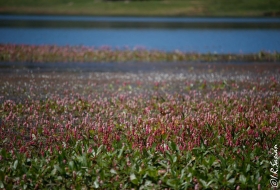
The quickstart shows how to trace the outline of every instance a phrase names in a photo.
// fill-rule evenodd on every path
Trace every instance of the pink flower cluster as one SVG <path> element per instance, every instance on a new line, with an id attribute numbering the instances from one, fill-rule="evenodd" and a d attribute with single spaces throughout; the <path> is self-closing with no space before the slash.
<path id="1" fill-rule="evenodd" d="M 63 97 L 54 97 L 44 101 L 31 100 L 20 103 L 5 99 L 1 107 L 1 113 L 3 117 L 0 130 L 1 139 L 5 139 L 2 147 L 30 155 L 34 152 L 44 155 L 48 152 L 52 153 L 54 149 L 58 151 L 70 147 L 71 143 L 79 140 L 90 139 L 93 146 L 105 145 L 109 151 L 113 149 L 113 143 L 120 141 L 131 144 L 133 149 L 145 149 L 155 145 L 159 151 L 163 152 L 169 148 L 167 144 L 171 141 L 175 142 L 180 150 L 190 150 L 203 144 L 207 146 L 219 145 L 222 138 L 225 146 L 250 149 L 257 147 L 269 149 L 270 145 L 268 139 L 273 139 L 280 131 L 279 112 L 280 102 L 279 97 L 274 94 L 268 95 L 264 98 L 251 92 L 244 92 L 242 97 L 237 93 L 223 93 L 213 98 L 213 91 L 198 95 L 196 90 L 188 95 L 169 94 L 160 96 L 154 92 L 150 95 L 141 94 L 134 96 L 123 94 L 108 98 L 74 97 L 67 95 Z"/>

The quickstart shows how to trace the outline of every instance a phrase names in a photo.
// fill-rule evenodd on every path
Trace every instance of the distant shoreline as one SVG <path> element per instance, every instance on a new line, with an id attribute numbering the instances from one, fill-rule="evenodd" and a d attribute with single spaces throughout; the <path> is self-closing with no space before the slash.
<path id="1" fill-rule="evenodd" d="M 184 1 L 172 0 L 142 1 L 109 1 L 85 0 L 81 2 L 77 0 L 66 2 L 62 0 L 52 0 L 44 2 L 35 1 L 29 2 L 19 0 L 7 1 L 0 0 L 0 14 L 49 15 L 73 15 L 96 16 L 148 16 L 171 17 L 280 17 L 280 2 L 276 0 L 266 1 L 250 0 L 242 2 L 235 1 L 211 0 Z"/>
<path id="2" fill-rule="evenodd" d="M 143 62 L 147 63 L 158 62 L 185 62 L 189 61 L 200 62 L 280 62 L 280 52 L 267 52 L 263 51 L 251 54 L 222 54 L 208 53 L 182 52 L 177 50 L 169 52 L 154 50 L 148 50 L 140 48 L 128 49 L 115 49 L 105 46 L 100 48 L 84 46 L 67 46 L 45 45 L 29 45 L 7 44 L 0 44 L 0 62 L 10 62 L 55 63 L 61 62 L 66 63 L 71 63 L 112 62 Z"/>

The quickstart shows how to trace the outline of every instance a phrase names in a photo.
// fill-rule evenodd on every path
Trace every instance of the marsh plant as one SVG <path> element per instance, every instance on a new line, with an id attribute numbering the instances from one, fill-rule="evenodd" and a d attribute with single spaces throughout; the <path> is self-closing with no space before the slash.
<path id="1" fill-rule="evenodd" d="M 80 62 L 80 63 L 103 62 L 166 62 L 201 61 L 214 62 L 221 61 L 225 62 L 248 61 L 276 62 L 280 60 L 280 54 L 277 52 L 270 52 L 260 51 L 259 53 L 247 54 L 222 54 L 210 53 L 202 54 L 195 52 L 182 52 L 178 50 L 170 52 L 155 50 L 148 50 L 142 47 L 137 47 L 131 48 L 127 47 L 119 48 L 115 48 L 108 46 L 97 47 L 79 46 L 67 46 L 45 45 L 26 45 L 4 44 L 0 44 L 0 61 L 5 62 L 33 62 L 37 63 L 40 62 L 44 63 L 67 62 L 75 63 Z"/>
<path id="2" fill-rule="evenodd" d="M 50 73 L 40 74 L 32 73 L 17 75 L 18 80 L 8 76 L 1 79 L 0 100 L 0 189 L 7 189 L 140 189 L 256 189 L 265 189 L 270 188 L 272 148 L 280 143 L 280 128 L 279 70 L 276 66 L 271 71 L 255 72 L 251 75 L 246 72 L 243 77 L 240 72 L 227 71 L 224 79 L 214 70 L 201 81 L 201 75 L 192 75 L 191 71 L 185 75 L 152 73 L 145 74 L 117 73 L 92 74 Z"/>

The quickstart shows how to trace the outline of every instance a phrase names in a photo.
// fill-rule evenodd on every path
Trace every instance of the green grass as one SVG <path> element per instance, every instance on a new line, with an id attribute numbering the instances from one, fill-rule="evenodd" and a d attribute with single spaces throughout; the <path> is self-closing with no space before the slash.
<path id="1" fill-rule="evenodd" d="M 124 16 L 279 16 L 280 10 L 280 1 L 276 0 L 270 0 L 266 1 L 260 0 L 246 0 L 248 1 L 232 0 L 227 1 L 221 0 L 193 0 L 189 1 L 169 0 L 145 1 L 116 1 L 118 2 L 95 0 L 80 0 L 82 1 L 74 0 L 41 0 L 37 1 L 33 0 L 13 0 L 9 1 L 5 0 L 0 0 L 0 13 L 17 14 L 50 14 L 73 15 L 103 15 Z"/>

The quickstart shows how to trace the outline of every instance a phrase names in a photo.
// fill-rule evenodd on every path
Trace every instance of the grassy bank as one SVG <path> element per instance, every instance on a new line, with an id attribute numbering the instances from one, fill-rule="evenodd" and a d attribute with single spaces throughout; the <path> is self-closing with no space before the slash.
<path id="1" fill-rule="evenodd" d="M 0 13 L 17 14 L 47 14 L 70 15 L 96 15 L 132 16 L 280 16 L 280 2 L 277 0 L 262 1 L 264 0 L 252 0 L 244 1 L 232 0 L 228 1 L 220 0 L 195 0 L 190 1 L 168 0 L 146 1 L 117 1 L 85 0 L 80 1 L 76 0 L 71 0 L 67 1 L 63 0 L 48 0 L 50 1 L 42 0 L 38 1 L 30 0 L 23 1 L 19 0 L 8 1 L 0 0 Z"/>

